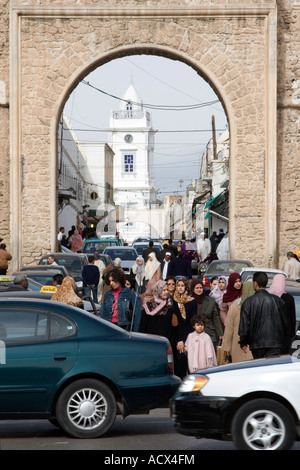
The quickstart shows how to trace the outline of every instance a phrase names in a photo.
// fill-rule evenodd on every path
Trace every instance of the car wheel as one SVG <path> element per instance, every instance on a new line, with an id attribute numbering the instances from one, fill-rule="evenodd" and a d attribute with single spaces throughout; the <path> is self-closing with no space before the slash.
<path id="1" fill-rule="evenodd" d="M 56 417 L 59 424 L 62 429 L 73 437 L 82 438 L 95 438 L 104 435 L 111 427 L 115 420 L 117 408 L 115 397 L 109 387 L 103 383 L 93 379 L 81 379 L 69 385 L 61 394 L 57 402 L 56 411 Z"/>
<path id="2" fill-rule="evenodd" d="M 291 448 L 295 440 L 295 423 L 293 418 L 289 411 L 281 404 L 271 399 L 257 399 L 244 404 L 237 412 L 234 417 L 232 424 L 232 435 L 234 443 L 237 449 L 242 450 L 287 450 Z"/>

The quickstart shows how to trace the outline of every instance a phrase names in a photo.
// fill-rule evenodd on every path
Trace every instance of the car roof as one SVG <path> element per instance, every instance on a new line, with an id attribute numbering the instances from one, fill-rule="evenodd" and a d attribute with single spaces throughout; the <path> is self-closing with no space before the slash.
<path id="1" fill-rule="evenodd" d="M 219 270 L 215 268 L 219 265 L 234 264 L 238 265 L 239 264 L 244 264 L 248 266 L 253 266 L 251 262 L 249 260 L 235 259 L 230 259 L 226 260 L 215 260 L 211 262 L 207 268 L 205 273 L 206 273 L 210 274 L 215 272 L 218 273 L 218 272 L 223 273 L 229 273 L 229 275 L 232 271 L 232 269 L 228 270 L 228 269 L 223 270 Z M 235 270 L 240 271 L 240 266 L 239 268 L 235 268 Z"/>
<path id="2" fill-rule="evenodd" d="M 59 273 L 63 272 L 66 275 L 68 275 L 68 272 L 65 266 L 59 265 L 52 266 L 50 265 L 34 265 L 30 266 L 25 266 L 21 268 L 19 272 L 26 273 L 29 271 L 32 272 L 40 271 L 41 272 L 51 272 L 58 271 Z M 16 275 L 16 273 L 13 274 Z"/>
<path id="3" fill-rule="evenodd" d="M 108 236 L 109 237 L 105 237 L 97 238 L 99 237 L 89 238 L 84 241 L 84 243 L 93 242 L 98 242 L 113 241 L 111 240 L 115 241 L 115 240 L 119 241 L 120 239 L 116 237 L 112 237 Z"/>
<path id="4" fill-rule="evenodd" d="M 135 242 L 131 245 L 134 247 L 135 246 L 149 246 L 149 243 L 147 242 Z M 153 246 L 157 246 L 162 247 L 162 244 L 159 242 L 153 242 Z"/>
<path id="5" fill-rule="evenodd" d="M 255 266 L 249 267 L 249 266 L 247 267 L 242 267 L 240 271 L 240 272 L 251 271 L 251 272 L 254 271 L 264 272 L 275 273 L 285 274 L 284 271 L 280 270 L 281 269 L 272 268 L 254 267 Z"/>
<path id="6" fill-rule="evenodd" d="M 84 253 L 77 253 L 55 252 L 49 252 L 41 257 L 41 259 L 50 256 L 50 255 L 58 258 L 61 257 L 59 258 L 80 257 L 86 257 L 88 256 Z"/>
<path id="7" fill-rule="evenodd" d="M 119 249 L 117 250 L 122 249 L 123 251 L 123 249 L 127 250 L 125 249 L 129 249 L 131 250 L 135 248 L 132 246 L 125 245 L 121 245 L 119 246 L 109 246 L 104 249 L 107 250 L 112 250 Z"/>
<path id="8" fill-rule="evenodd" d="M 14 292 L 8 293 L 12 295 L 1 295 L 1 305 L 5 304 L 12 305 L 20 305 L 24 307 L 33 305 L 37 306 L 46 307 L 50 308 L 52 310 L 56 310 L 60 311 L 65 310 L 65 311 L 70 310 L 76 311 L 83 315 L 91 315 L 87 311 L 81 308 L 72 306 L 62 302 L 55 302 L 52 300 L 47 298 L 37 297 L 30 296 L 26 297 L 26 294 L 22 296 L 15 295 Z M 96 316 L 93 317 L 97 318 Z"/>
<path id="9" fill-rule="evenodd" d="M 287 278 L 286 283 L 286 287 L 287 291 L 292 291 L 299 292 L 300 295 L 300 282 L 289 280 Z"/>
<path id="10" fill-rule="evenodd" d="M 29 270 L 16 272 L 12 275 L 16 276 L 18 274 L 24 274 L 28 277 L 30 277 L 30 275 L 34 275 L 34 276 L 38 275 L 41 276 L 54 275 L 53 273 L 57 274 L 61 274 L 63 270 L 51 268 L 53 269 L 49 270 L 37 270 L 39 269 L 33 270 Z"/>

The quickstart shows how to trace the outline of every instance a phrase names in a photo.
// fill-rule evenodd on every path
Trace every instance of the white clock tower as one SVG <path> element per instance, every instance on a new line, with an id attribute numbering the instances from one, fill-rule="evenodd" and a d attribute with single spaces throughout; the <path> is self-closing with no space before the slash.
<path id="1" fill-rule="evenodd" d="M 131 84 L 120 101 L 119 110 L 111 112 L 110 124 L 108 138 L 108 142 L 114 153 L 114 203 L 127 209 L 136 209 L 140 210 L 151 209 L 152 204 L 155 204 L 157 191 L 154 185 L 153 158 L 154 140 L 155 131 L 152 127 L 152 122 L 151 113 L 145 110 L 141 100 L 132 83 Z"/>

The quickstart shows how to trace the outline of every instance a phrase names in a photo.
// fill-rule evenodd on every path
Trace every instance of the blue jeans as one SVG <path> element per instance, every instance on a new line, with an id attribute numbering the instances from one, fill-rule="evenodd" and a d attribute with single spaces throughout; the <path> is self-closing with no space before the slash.
<path id="1" fill-rule="evenodd" d="M 92 297 L 95 303 L 98 303 L 97 294 L 97 287 L 91 286 L 85 286 L 84 289 L 84 295 L 87 296 Z"/>

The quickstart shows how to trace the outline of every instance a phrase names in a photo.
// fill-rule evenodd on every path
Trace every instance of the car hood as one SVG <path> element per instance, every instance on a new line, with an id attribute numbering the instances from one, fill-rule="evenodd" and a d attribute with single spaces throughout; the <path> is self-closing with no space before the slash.
<path id="1" fill-rule="evenodd" d="M 271 366 L 290 363 L 297 360 L 295 357 L 287 355 L 288 356 L 282 356 L 252 360 L 234 363 L 213 367 L 212 368 L 199 370 L 197 373 L 206 375 L 210 374 L 217 373 L 235 370 L 251 368 Z"/>

